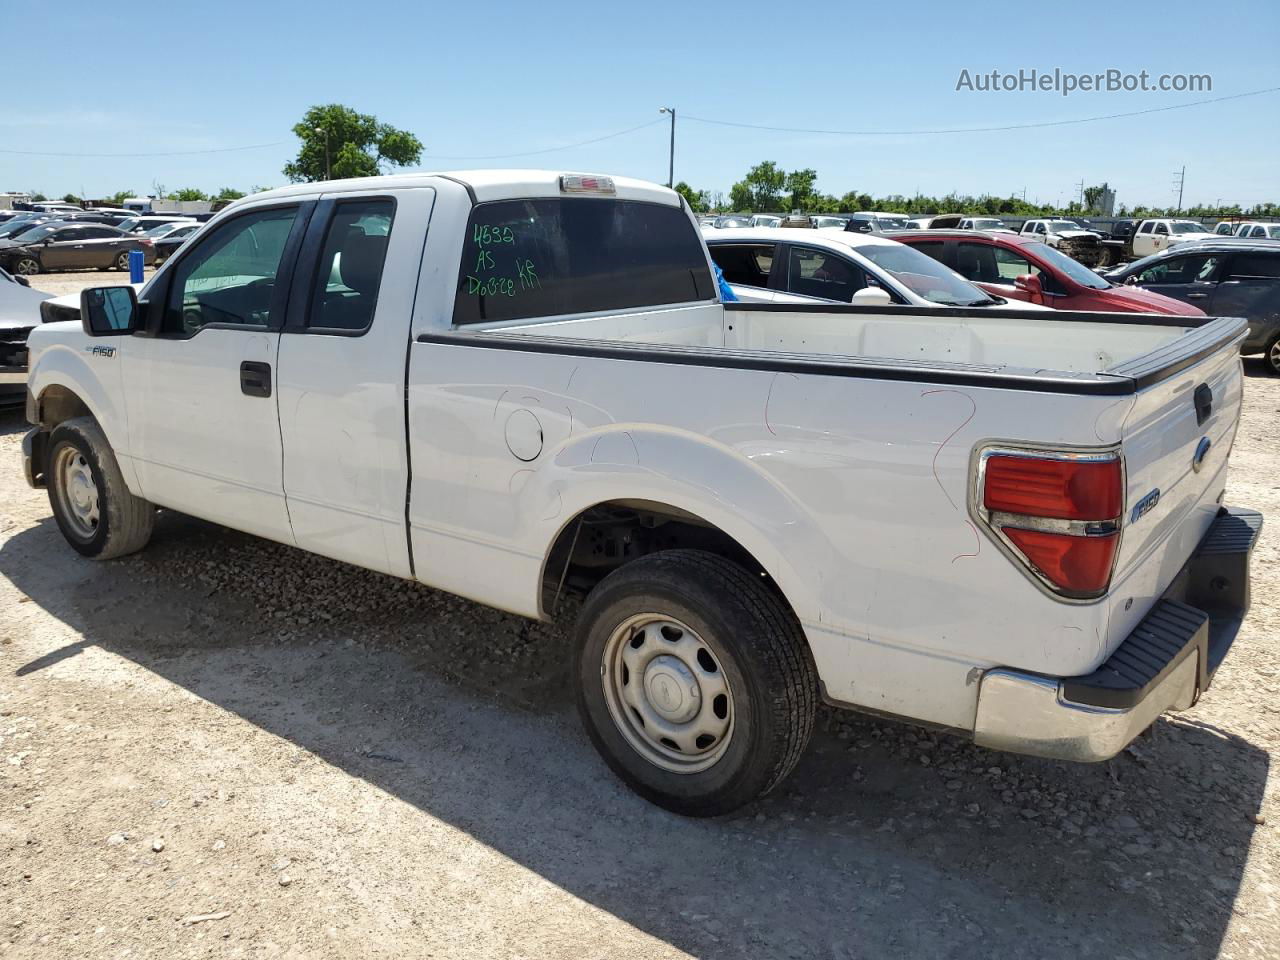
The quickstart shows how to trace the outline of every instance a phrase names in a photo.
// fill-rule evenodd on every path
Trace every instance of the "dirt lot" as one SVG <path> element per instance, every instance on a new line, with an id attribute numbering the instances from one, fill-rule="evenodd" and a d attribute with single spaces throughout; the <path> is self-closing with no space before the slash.
<path id="1" fill-rule="evenodd" d="M 1271 762 L 1280 755 L 1280 658 L 1272 633 L 1280 618 L 1280 525 L 1272 521 L 1254 558 L 1254 612 L 1210 693 L 1189 713 L 1160 720 L 1151 734 L 1111 763 L 1083 767 L 996 754 L 916 728 L 827 711 L 800 768 L 774 796 L 728 820 L 688 822 L 647 805 L 618 785 L 592 751 L 571 712 L 565 635 L 470 603 L 176 515 L 162 515 L 151 548 L 137 557 L 101 564 L 82 560 L 61 542 L 44 494 L 24 487 L 19 464 L 20 414 L 0 414 L 0 956 L 19 958 L 217 957 L 666 958 L 1100 957 L 1131 958 L 1280 957 L 1280 807 Z M 1228 498 L 1280 517 L 1280 383 L 1246 360 L 1247 396 Z"/>

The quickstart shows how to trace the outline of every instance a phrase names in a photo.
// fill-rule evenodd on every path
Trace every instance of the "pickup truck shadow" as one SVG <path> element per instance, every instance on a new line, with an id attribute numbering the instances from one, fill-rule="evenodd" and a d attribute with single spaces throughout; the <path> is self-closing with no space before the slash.
<path id="1" fill-rule="evenodd" d="M 922 729 L 823 710 L 812 747 L 781 790 L 738 815 L 717 821 L 684 820 L 648 805 L 616 782 L 579 731 L 566 676 L 566 634 L 451 597 L 167 513 L 146 553 L 112 563 L 66 562 L 64 543 L 51 519 L 18 533 L 0 548 L 0 571 L 36 603 L 80 633 L 83 640 L 18 667 L 16 683 L 94 644 L 121 656 L 472 836 L 575 896 L 676 947 L 700 957 L 972 957 L 1035 956 L 1212 957 L 1218 955 L 1241 879 L 1268 771 L 1268 753 L 1243 739 L 1191 718 L 1163 720 L 1130 751 L 1106 765 L 1076 766 L 992 753 Z M 1226 664 L 1220 683 L 1249 682 Z"/>

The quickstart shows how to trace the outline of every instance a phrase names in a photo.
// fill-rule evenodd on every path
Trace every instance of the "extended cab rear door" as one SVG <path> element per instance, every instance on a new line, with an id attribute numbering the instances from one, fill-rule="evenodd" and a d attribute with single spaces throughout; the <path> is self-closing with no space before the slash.
<path id="1" fill-rule="evenodd" d="M 1254 331 L 1252 339 L 1257 339 L 1260 328 L 1280 325 L 1280 251 L 1255 250 L 1232 253 L 1221 273 L 1221 278 L 1215 286 L 1210 307 L 1205 310 L 1213 315 L 1246 317 Z"/>
<path id="2" fill-rule="evenodd" d="M 305 238 L 280 344 L 277 383 L 285 494 L 296 544 L 305 549 L 394 575 L 411 577 L 405 519 L 408 473 L 405 420 L 405 378 L 412 312 L 435 191 L 427 187 L 339 193 L 321 196 Z"/>

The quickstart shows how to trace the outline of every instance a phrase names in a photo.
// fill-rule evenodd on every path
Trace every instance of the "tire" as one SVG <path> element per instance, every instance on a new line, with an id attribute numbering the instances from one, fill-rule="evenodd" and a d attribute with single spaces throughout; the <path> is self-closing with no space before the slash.
<path id="1" fill-rule="evenodd" d="M 38 259 L 30 256 L 24 256 L 17 260 L 14 267 L 14 273 L 23 276 L 33 276 L 41 273 L 41 266 Z"/>
<path id="2" fill-rule="evenodd" d="M 1280 334 L 1269 341 L 1264 350 L 1263 358 L 1270 373 L 1274 375 L 1280 375 Z"/>
<path id="3" fill-rule="evenodd" d="M 115 257 L 113 265 L 115 269 L 128 272 L 129 268 L 129 251 L 123 251 Z"/>
<path id="4" fill-rule="evenodd" d="M 76 551 L 87 557 L 104 560 L 136 552 L 148 544 L 154 525 L 155 509 L 151 503 L 132 494 L 125 483 L 117 461 L 98 423 L 91 417 L 78 417 L 59 423 L 50 436 L 46 473 L 50 501 L 55 519 L 64 537 Z"/>
<path id="5" fill-rule="evenodd" d="M 677 814 L 702 817 L 726 814 L 769 792 L 792 770 L 810 738 L 816 706 L 817 678 L 812 656 L 798 621 L 779 596 L 741 567 L 713 553 L 684 549 L 660 552 L 637 559 L 604 578 L 588 596 L 577 619 L 574 672 L 579 712 L 592 742 L 613 771 L 642 797 Z M 659 737 L 665 730 L 680 741 Z"/>

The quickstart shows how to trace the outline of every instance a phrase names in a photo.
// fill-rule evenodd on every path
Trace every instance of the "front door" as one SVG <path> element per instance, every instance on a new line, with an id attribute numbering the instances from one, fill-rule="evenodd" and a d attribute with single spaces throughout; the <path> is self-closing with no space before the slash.
<path id="1" fill-rule="evenodd" d="M 1216 281 L 1224 256 L 1219 253 L 1203 253 L 1167 257 L 1135 274 L 1135 283 L 1145 289 L 1186 302 L 1208 312 L 1215 289 Z"/>
<path id="2" fill-rule="evenodd" d="M 203 237 L 147 293 L 147 334 L 133 337 L 122 352 L 131 454 L 144 497 L 158 504 L 282 542 L 293 542 L 283 493 L 282 456 L 274 373 L 281 328 L 287 308 L 294 260 L 314 202 L 255 207 L 227 220 Z"/>

